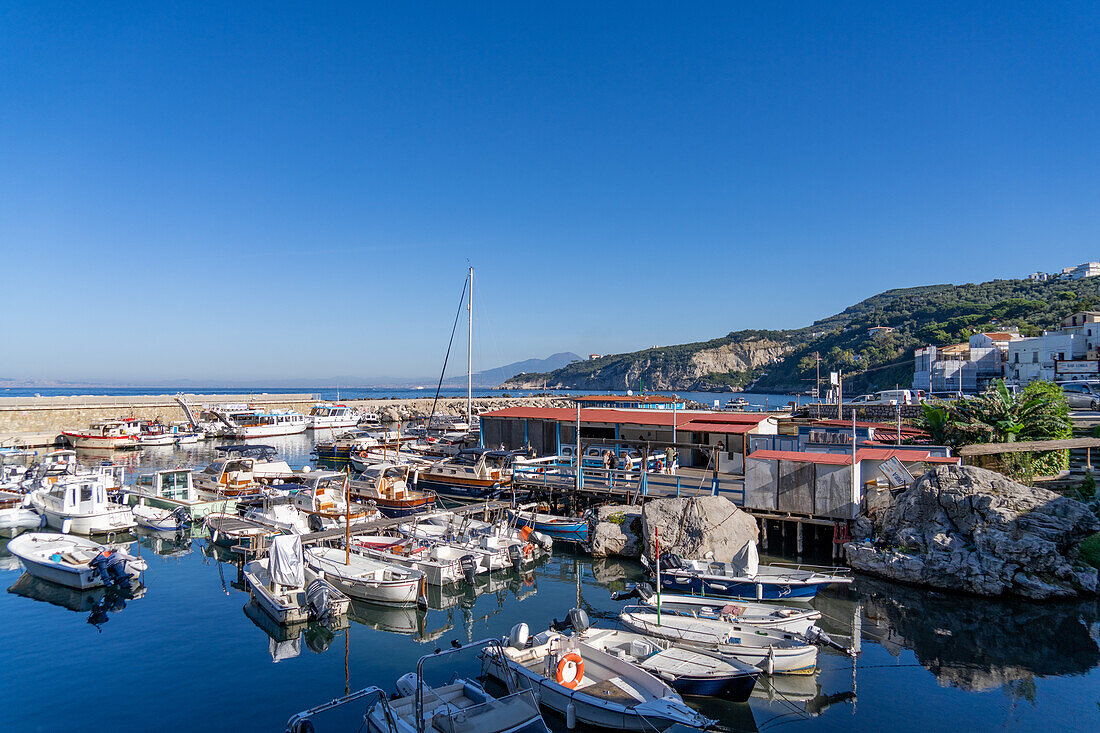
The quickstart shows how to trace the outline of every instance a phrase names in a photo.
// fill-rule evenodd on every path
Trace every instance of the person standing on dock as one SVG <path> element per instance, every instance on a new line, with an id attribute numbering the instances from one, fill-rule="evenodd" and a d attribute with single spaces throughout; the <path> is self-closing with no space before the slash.
<path id="1" fill-rule="evenodd" d="M 616 452 L 611 452 L 610 459 L 609 486 L 614 486 L 614 474 L 619 468 L 619 459 Z"/>
<path id="2" fill-rule="evenodd" d="M 625 452 L 623 458 L 624 479 L 625 485 L 629 485 L 631 478 L 631 473 L 633 469 L 633 459 L 629 452 Z"/>
<path id="3" fill-rule="evenodd" d="M 602 455 L 602 461 L 605 472 L 605 474 L 608 478 L 608 484 L 610 487 L 610 474 L 611 458 L 611 454 L 609 450 L 605 450 Z"/>
<path id="4" fill-rule="evenodd" d="M 665 459 L 664 472 L 669 475 L 674 475 L 674 470 L 673 465 L 676 459 L 676 451 L 671 445 L 665 448 Z"/>

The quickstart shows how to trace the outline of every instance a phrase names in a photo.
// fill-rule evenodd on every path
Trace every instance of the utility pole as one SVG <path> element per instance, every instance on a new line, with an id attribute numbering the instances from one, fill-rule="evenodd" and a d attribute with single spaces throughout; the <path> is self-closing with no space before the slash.
<path id="1" fill-rule="evenodd" d="M 821 358 L 819 352 L 815 351 L 813 355 L 816 362 L 816 370 L 815 393 L 815 399 L 820 402 L 820 381 L 821 383 L 820 366 Z"/>
<path id="2" fill-rule="evenodd" d="M 467 418 L 467 424 L 472 427 L 472 322 L 472 301 L 474 277 L 474 271 L 471 265 L 468 272 L 469 285 L 468 302 L 468 371 Z"/>

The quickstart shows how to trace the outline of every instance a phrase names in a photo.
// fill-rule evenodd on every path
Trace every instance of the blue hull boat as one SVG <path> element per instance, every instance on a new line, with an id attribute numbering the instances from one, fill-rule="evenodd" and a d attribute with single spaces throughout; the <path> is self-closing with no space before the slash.
<path id="1" fill-rule="evenodd" d="M 535 531 L 542 533 L 556 540 L 569 541 L 584 544 L 588 542 L 588 521 L 583 519 L 563 517 L 520 510 L 509 510 L 509 518 L 519 527 L 529 527 Z"/>
<path id="2" fill-rule="evenodd" d="M 794 586 L 784 583 L 740 581 L 731 581 L 727 579 L 661 570 L 661 586 L 663 591 L 678 593 L 721 597 L 746 600 L 788 600 L 809 601 L 814 599 L 819 588 L 830 584 L 831 580 L 819 584 Z"/>

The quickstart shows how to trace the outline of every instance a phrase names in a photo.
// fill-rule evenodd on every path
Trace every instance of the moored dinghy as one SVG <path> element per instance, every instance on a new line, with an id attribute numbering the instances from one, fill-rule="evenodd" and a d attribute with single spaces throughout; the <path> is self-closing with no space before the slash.
<path id="1" fill-rule="evenodd" d="M 85 538 L 53 533 L 27 533 L 12 539 L 7 546 L 7 550 L 22 562 L 28 573 L 35 577 L 77 589 L 87 589 L 110 585 L 129 587 L 132 578 L 138 577 L 147 567 L 145 561 L 120 549 L 114 549 Z"/>
<path id="2" fill-rule="evenodd" d="M 290 624 L 315 620 L 327 621 L 347 614 L 351 600 L 326 580 L 307 570 L 303 557 L 301 538 L 295 535 L 285 535 L 273 538 L 267 557 L 244 564 L 243 573 L 252 597 L 265 612 L 281 624 Z"/>
<path id="3" fill-rule="evenodd" d="M 637 606 L 628 606 L 621 611 L 619 619 L 623 626 L 635 632 L 690 648 L 717 653 L 757 667 L 771 674 L 811 674 L 815 671 L 818 650 L 799 635 L 742 626 L 718 620 L 701 618 L 670 611 L 661 611 L 659 620 L 657 611 Z"/>
<path id="4" fill-rule="evenodd" d="M 787 632 L 795 634 L 805 634 L 821 617 L 821 612 L 805 606 L 799 608 L 716 597 L 707 597 L 665 593 L 657 594 L 649 584 L 639 584 L 636 589 L 642 604 L 656 609 L 659 603 L 662 610 L 685 612 L 697 616 L 721 620 L 746 626 Z"/>
<path id="5" fill-rule="evenodd" d="M 628 661 L 583 644 L 574 636 L 567 636 L 555 631 L 544 631 L 529 639 L 527 624 L 513 626 L 506 648 L 486 650 L 487 672 L 505 683 L 512 674 L 520 688 L 536 691 L 542 704 L 564 715 L 569 726 L 579 722 L 596 727 L 637 731 L 661 731 L 675 724 L 704 729 L 715 722 L 687 707 L 677 693 L 660 679 Z"/>
<path id="6" fill-rule="evenodd" d="M 660 583 L 662 592 L 666 591 L 755 600 L 812 601 L 819 589 L 833 584 L 850 584 L 852 579 L 848 568 L 780 564 L 760 565 L 755 542 L 750 540 L 730 562 L 682 559 L 674 555 L 663 555 L 660 559 Z"/>
<path id="7" fill-rule="evenodd" d="M 142 505 L 132 506 L 132 512 L 138 526 L 155 531 L 179 531 L 191 525 L 191 518 L 185 508 L 179 507 L 171 510 Z"/>
<path id="8" fill-rule="evenodd" d="M 305 551 L 306 564 L 316 572 L 320 573 L 335 586 L 351 597 L 378 603 L 411 604 L 418 602 L 424 574 L 415 569 L 401 567 L 352 553 L 348 555 L 344 549 L 334 548 L 312 547 Z"/>
<path id="9" fill-rule="evenodd" d="M 631 662 L 665 681 L 681 695 L 718 696 L 736 702 L 744 702 L 750 695 L 761 670 L 733 659 L 700 651 L 679 647 L 629 631 L 592 628 L 579 632 L 581 643 Z"/>

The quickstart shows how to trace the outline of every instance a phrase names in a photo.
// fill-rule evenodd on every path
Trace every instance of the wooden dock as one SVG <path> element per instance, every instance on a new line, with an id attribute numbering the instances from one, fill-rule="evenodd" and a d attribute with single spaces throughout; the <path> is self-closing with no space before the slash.
<path id="1" fill-rule="evenodd" d="M 350 530 L 352 534 L 372 533 L 394 528 L 400 525 L 416 521 L 418 515 L 410 515 L 401 517 L 375 519 L 351 524 Z M 445 511 L 458 516 L 468 516 L 480 513 L 486 516 L 492 512 L 502 510 L 510 505 L 505 502 L 495 501 L 473 504 Z M 301 535 L 301 540 L 304 545 L 314 544 L 334 539 L 342 539 L 348 531 L 343 525 L 339 527 Z"/>

